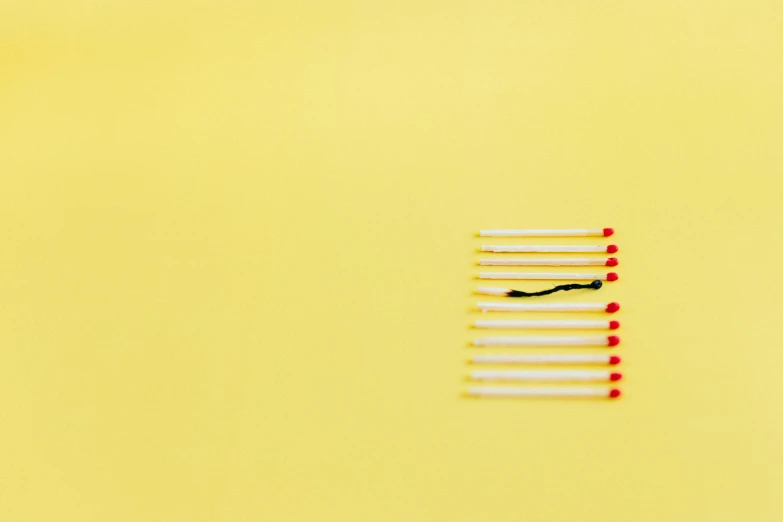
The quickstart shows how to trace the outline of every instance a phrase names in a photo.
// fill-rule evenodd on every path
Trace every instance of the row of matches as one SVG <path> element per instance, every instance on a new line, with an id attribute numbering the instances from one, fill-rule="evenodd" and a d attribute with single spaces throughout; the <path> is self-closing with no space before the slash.
<path id="1" fill-rule="evenodd" d="M 517 370 L 473 369 L 468 373 L 472 381 L 544 383 L 616 382 L 622 379 L 622 374 L 610 370 L 594 369 L 531 369 Z M 620 277 L 614 272 L 595 274 L 552 272 L 481 272 L 478 279 L 551 280 L 593 280 L 590 284 L 563 285 L 541 292 L 526 292 L 504 288 L 478 287 L 478 294 L 511 297 L 531 297 L 580 288 L 600 290 L 603 281 L 616 281 Z M 484 354 L 470 356 L 470 362 L 477 365 L 488 364 L 496 365 L 515 364 L 540 365 L 602 365 L 615 366 L 621 362 L 620 356 L 603 354 L 543 354 Z M 498 387 L 470 386 L 467 395 L 479 397 L 619 397 L 620 389 L 588 386 L 555 387 L 539 386 Z M 523 347 L 536 346 L 569 347 L 616 346 L 621 342 L 617 335 L 594 335 L 590 336 L 558 336 L 484 337 L 473 340 L 473 347 Z M 617 330 L 621 324 L 615 320 L 476 320 L 473 326 L 478 329 L 592 329 Z M 478 308 L 483 312 L 597 312 L 616 313 L 620 308 L 618 303 L 504 303 L 478 302 Z M 604 266 L 613 267 L 619 264 L 618 258 L 532 258 L 514 258 L 480 259 L 481 266 Z M 481 230 L 480 237 L 544 237 L 611 236 L 614 232 L 612 228 L 596 229 L 488 230 Z M 617 245 L 594 246 L 508 245 L 498 246 L 484 245 L 481 251 L 499 253 L 579 252 L 586 253 L 617 253 Z"/>

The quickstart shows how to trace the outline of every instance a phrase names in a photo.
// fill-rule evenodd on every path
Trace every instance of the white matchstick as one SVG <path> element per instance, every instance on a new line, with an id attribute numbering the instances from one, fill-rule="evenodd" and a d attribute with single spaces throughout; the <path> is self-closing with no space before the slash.
<path id="1" fill-rule="evenodd" d="M 572 386 L 568 387 L 541 387 L 537 386 L 523 387 L 514 387 L 510 386 L 502 387 L 472 386 L 467 388 L 467 395 L 475 397 L 495 397 L 502 398 L 525 397 L 548 398 L 616 398 L 620 396 L 620 390 L 601 387 Z"/>
<path id="2" fill-rule="evenodd" d="M 556 252 L 576 252 L 589 253 L 601 252 L 614 253 L 618 251 L 618 247 L 614 245 L 583 246 L 573 245 L 483 245 L 481 251 L 490 252 L 498 252 L 502 253 L 515 252 L 547 252 L 551 253 Z"/>
<path id="3" fill-rule="evenodd" d="M 619 328 L 621 324 L 617 321 L 591 320 L 478 320 L 474 323 L 476 328 L 499 329 L 606 329 L 615 330 Z"/>
<path id="4" fill-rule="evenodd" d="M 613 382 L 621 380 L 623 374 L 602 370 L 474 370 L 469 373 L 472 380 L 493 381 L 535 382 L 539 381 L 560 382 L 597 381 L 609 381 Z"/>
<path id="5" fill-rule="evenodd" d="M 488 355 L 474 355 L 468 360 L 472 363 L 477 364 L 601 364 L 616 365 L 621 362 L 621 358 L 615 355 L 593 354 L 490 354 Z"/>
<path id="6" fill-rule="evenodd" d="M 599 303 L 510 303 L 478 302 L 477 307 L 484 312 L 491 311 L 514 312 L 603 312 L 612 313 L 617 312 L 620 308 L 620 304 L 613 302 L 607 304 Z M 503 291 L 494 295 L 506 295 L 509 289 L 498 289 Z"/>
<path id="7" fill-rule="evenodd" d="M 473 341 L 474 346 L 478 347 L 493 346 L 491 347 L 502 346 L 522 347 L 525 346 L 607 346 L 612 347 L 617 346 L 620 342 L 620 337 L 613 336 L 579 336 L 545 337 L 528 336 L 520 337 L 494 337 L 478 338 Z"/>
<path id="8" fill-rule="evenodd" d="M 555 258 L 507 259 L 502 258 L 496 259 L 481 259 L 479 263 L 482 266 L 606 266 L 613 267 L 619 264 L 617 258 L 609 257 L 611 258 L 567 258 L 559 259 Z"/>
<path id="9" fill-rule="evenodd" d="M 478 274 L 480 279 L 495 279 L 518 280 L 592 280 L 615 281 L 619 278 L 617 273 L 611 272 L 604 274 L 594 274 L 572 273 L 556 272 L 552 273 L 546 272 L 535 273 L 515 272 L 482 272 Z"/>
<path id="10" fill-rule="evenodd" d="M 613 235 L 614 231 L 611 227 L 601 229 L 506 229 L 484 230 L 480 230 L 480 236 L 485 237 L 569 237 L 598 236 L 607 237 Z"/>

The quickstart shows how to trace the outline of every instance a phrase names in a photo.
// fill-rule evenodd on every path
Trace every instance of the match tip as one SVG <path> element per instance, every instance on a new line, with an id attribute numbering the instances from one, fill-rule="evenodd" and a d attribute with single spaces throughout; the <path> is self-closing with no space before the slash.
<path id="1" fill-rule="evenodd" d="M 621 394 L 620 390 L 618 389 L 611 389 L 609 392 L 609 393 L 608 397 L 614 399 L 614 398 L 618 398 Z"/>
<path id="2" fill-rule="evenodd" d="M 604 227 L 603 232 L 604 237 L 608 237 L 613 235 L 614 233 L 614 229 L 612 228 L 605 228 Z"/>
<path id="3" fill-rule="evenodd" d="M 618 381 L 622 379 L 622 374 L 620 373 L 611 373 L 609 379 L 614 382 Z"/>
<path id="4" fill-rule="evenodd" d="M 608 258 L 605 264 L 607 266 L 613 267 L 618 265 L 619 263 L 618 259 L 611 257 L 613 258 Z"/>
<path id="5" fill-rule="evenodd" d="M 601 281 L 599 280 L 594 280 L 589 286 L 594 289 L 600 289 L 603 285 Z"/>
<path id="6" fill-rule="evenodd" d="M 621 358 L 618 356 L 614 356 L 614 355 L 609 357 L 609 364 L 612 365 L 616 365 L 620 363 L 621 362 Z"/>
<path id="7" fill-rule="evenodd" d="M 611 273 L 607 273 L 607 281 L 615 281 L 619 279 L 619 278 L 618 274 L 614 272 L 609 272 Z"/>
<path id="8" fill-rule="evenodd" d="M 619 345 L 621 339 L 617 336 L 608 336 L 607 338 L 608 346 L 613 347 Z"/>
<path id="9" fill-rule="evenodd" d="M 619 249 L 618 249 L 617 245 L 611 244 L 606 247 L 606 252 L 609 253 L 614 253 L 618 252 Z"/>
<path id="10" fill-rule="evenodd" d="M 611 330 L 615 330 L 619 328 L 620 326 L 620 325 L 619 321 L 614 320 L 609 322 L 609 327 Z"/>
<path id="11" fill-rule="evenodd" d="M 606 310 L 607 313 L 613 313 L 617 312 L 620 308 L 620 304 L 616 302 L 612 302 L 607 305 Z"/>

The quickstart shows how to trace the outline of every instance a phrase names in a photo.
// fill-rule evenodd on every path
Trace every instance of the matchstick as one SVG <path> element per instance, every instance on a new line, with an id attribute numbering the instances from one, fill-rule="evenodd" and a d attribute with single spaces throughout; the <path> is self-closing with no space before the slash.
<path id="1" fill-rule="evenodd" d="M 609 228 L 601 229 L 510 229 L 480 230 L 480 236 L 485 237 L 571 237 L 598 236 L 607 237 L 613 235 L 615 229 Z"/>
<path id="2" fill-rule="evenodd" d="M 482 302 L 478 302 L 477 307 L 484 312 L 491 311 L 514 312 L 599 312 L 616 313 L 620 308 L 619 303 L 613 302 L 607 304 L 599 303 L 518 303 L 509 304 L 505 303 Z M 505 293 L 493 295 L 507 295 Z"/>
<path id="3" fill-rule="evenodd" d="M 602 381 L 607 381 L 614 382 L 622 379 L 622 374 L 603 370 L 474 370 L 469 373 L 472 380 L 491 381 L 505 381 L 528 382 L 544 381 L 555 382 Z"/>
<path id="4" fill-rule="evenodd" d="M 556 252 L 576 252 L 589 253 L 599 252 L 614 253 L 618 251 L 618 247 L 614 245 L 585 246 L 571 245 L 483 245 L 481 251 L 490 252 L 498 252 L 502 253 L 515 252 L 547 252 L 551 253 Z"/>
<path id="5" fill-rule="evenodd" d="M 621 358 L 615 355 L 593 354 L 490 354 L 488 355 L 474 355 L 469 359 L 471 363 L 478 364 L 601 364 L 616 365 L 621 362 Z"/>
<path id="6" fill-rule="evenodd" d="M 603 287 L 601 280 L 594 280 L 588 284 L 569 283 L 571 284 L 558 285 L 548 289 L 534 292 L 529 292 L 505 288 L 487 287 L 480 287 L 476 289 L 478 294 L 493 295 L 518 298 L 521 297 L 532 297 L 549 295 L 559 291 L 567 291 L 579 289 L 590 289 L 597 290 Z"/>
<path id="7" fill-rule="evenodd" d="M 580 273 L 550 272 L 531 273 L 523 272 L 482 272 L 478 275 L 480 279 L 497 279 L 520 280 L 597 280 L 616 281 L 619 277 L 617 273 L 611 272 L 604 274 L 584 274 Z"/>
<path id="8" fill-rule="evenodd" d="M 500 329 L 606 329 L 615 330 L 620 327 L 620 323 L 614 320 L 610 321 L 594 320 L 480 320 L 475 322 L 475 328 Z"/>
<path id="9" fill-rule="evenodd" d="M 588 258 L 567 258 L 559 259 L 555 258 L 507 259 L 502 258 L 496 259 L 483 259 L 478 263 L 483 266 L 606 266 L 613 267 L 619 264 L 618 258 L 611 257 L 609 258 L 598 258 L 594 259 Z"/>
<path id="10" fill-rule="evenodd" d="M 602 387 L 587 387 L 581 386 L 559 387 L 514 387 L 510 386 L 502 387 L 472 386 L 467 388 L 467 395 L 475 397 L 495 397 L 502 398 L 525 397 L 548 398 L 618 398 L 621 394 L 619 389 L 613 389 Z"/>
<path id="11" fill-rule="evenodd" d="M 479 338 L 474 340 L 473 345 L 477 347 L 490 346 L 510 346 L 514 347 L 519 346 L 607 346 L 612 347 L 617 346 L 620 342 L 620 337 L 613 336 L 575 336 L 553 337 L 537 337 L 533 336 L 515 337 L 493 337 Z"/>

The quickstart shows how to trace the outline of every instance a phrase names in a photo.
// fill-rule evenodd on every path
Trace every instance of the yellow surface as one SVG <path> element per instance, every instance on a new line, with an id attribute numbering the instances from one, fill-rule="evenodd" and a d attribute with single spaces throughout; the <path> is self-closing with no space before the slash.
<path id="1" fill-rule="evenodd" d="M 3 2 L 0 15 L 0 521 L 95 521 L 662 522 L 780 521 L 783 516 L 783 388 L 780 319 L 783 204 L 783 6 L 775 1 L 541 2 L 337 2 Z M 460 397 L 469 348 L 478 228 L 616 226 L 622 280 L 590 298 L 622 301 L 624 396 L 621 401 L 480 401 Z"/>

